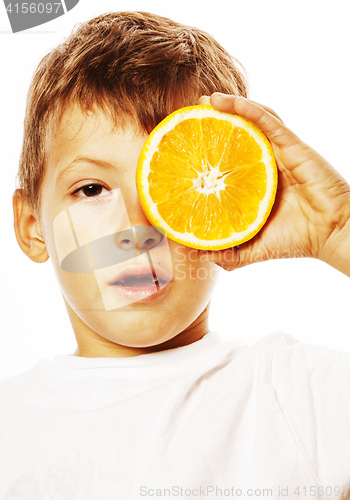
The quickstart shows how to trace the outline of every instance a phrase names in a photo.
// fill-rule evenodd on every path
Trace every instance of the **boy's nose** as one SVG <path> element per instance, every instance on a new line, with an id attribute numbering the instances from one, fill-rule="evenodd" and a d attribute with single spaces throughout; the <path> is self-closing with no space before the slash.
<path id="1" fill-rule="evenodd" d="M 143 251 L 147 251 L 156 246 L 161 242 L 164 236 L 161 229 L 159 229 L 153 226 L 135 226 L 132 228 L 135 230 L 136 238 L 136 242 L 139 249 Z M 122 231 L 116 234 L 116 243 L 119 248 L 127 251 L 136 248 L 134 234 L 133 230 L 127 229 L 129 230 Z"/>

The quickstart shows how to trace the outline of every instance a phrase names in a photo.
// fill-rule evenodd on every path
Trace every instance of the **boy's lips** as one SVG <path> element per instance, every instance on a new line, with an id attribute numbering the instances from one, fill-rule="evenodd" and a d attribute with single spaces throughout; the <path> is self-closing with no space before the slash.
<path id="1" fill-rule="evenodd" d="M 164 270 L 157 266 L 151 267 L 147 265 L 140 266 L 130 265 L 119 272 L 108 284 L 115 290 L 115 292 L 129 299 L 133 302 L 146 299 L 148 298 L 152 300 L 158 297 L 160 292 L 171 282 L 171 276 Z"/>
<path id="2" fill-rule="evenodd" d="M 121 270 L 112 280 L 108 285 L 115 285 L 130 278 L 134 278 L 139 279 L 143 277 L 148 277 L 154 281 L 158 280 L 159 281 L 169 282 L 171 278 L 167 275 L 169 274 L 161 268 L 157 266 L 151 267 L 147 265 L 140 266 L 130 265 Z"/>

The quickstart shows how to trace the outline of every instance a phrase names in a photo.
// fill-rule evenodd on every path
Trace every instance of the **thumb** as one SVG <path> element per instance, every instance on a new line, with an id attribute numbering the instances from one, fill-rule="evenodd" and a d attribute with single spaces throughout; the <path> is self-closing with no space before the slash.
<path id="1" fill-rule="evenodd" d="M 233 247 L 223 250 L 214 251 L 206 250 L 198 250 L 199 260 L 203 262 L 208 261 L 212 262 L 226 270 L 231 270 L 235 269 L 239 266 L 240 262 L 240 252 L 238 244 L 237 246 Z"/>
<path id="2" fill-rule="evenodd" d="M 229 271 L 244 267 L 251 264 L 261 262 L 268 260 L 268 256 L 266 252 L 261 249 L 257 244 L 250 241 L 224 250 L 214 251 L 197 251 L 200 256 L 200 260 L 205 261 L 210 261 L 223 268 L 224 270 Z"/>

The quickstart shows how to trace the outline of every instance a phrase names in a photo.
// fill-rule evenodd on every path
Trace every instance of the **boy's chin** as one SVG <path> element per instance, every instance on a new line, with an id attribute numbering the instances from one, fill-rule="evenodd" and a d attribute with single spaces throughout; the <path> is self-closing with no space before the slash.
<path id="1" fill-rule="evenodd" d="M 106 341 L 117 345 L 134 348 L 146 348 L 155 346 L 163 343 L 174 337 L 179 333 L 177 330 L 173 331 L 174 327 L 174 319 L 164 312 L 164 318 L 161 312 L 156 314 L 152 311 L 145 315 L 143 311 L 130 310 L 126 307 L 108 311 L 81 311 L 73 313 L 78 316 L 79 330 L 84 338 L 90 342 L 97 343 Z"/>
<path id="2" fill-rule="evenodd" d="M 123 329 L 119 328 L 117 332 L 113 328 L 108 328 L 108 335 L 105 328 L 103 337 L 118 345 L 133 348 L 150 348 L 160 346 L 176 336 L 179 332 L 174 332 L 173 334 L 169 334 L 169 328 L 165 327 L 161 330 L 153 325 L 151 321 L 150 324 L 144 323 L 142 326 L 129 324 L 129 328 L 127 325 L 123 325 Z"/>

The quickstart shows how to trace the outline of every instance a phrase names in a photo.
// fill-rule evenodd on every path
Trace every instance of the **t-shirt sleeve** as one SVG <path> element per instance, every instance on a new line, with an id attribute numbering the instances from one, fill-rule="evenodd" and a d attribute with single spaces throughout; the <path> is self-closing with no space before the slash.
<path id="1" fill-rule="evenodd" d="M 350 483 L 350 354 L 319 346 L 302 343 L 287 334 L 280 336 L 273 353 L 271 371 L 271 381 L 280 408 L 292 435 L 310 469 L 320 486 L 343 487 Z"/>

